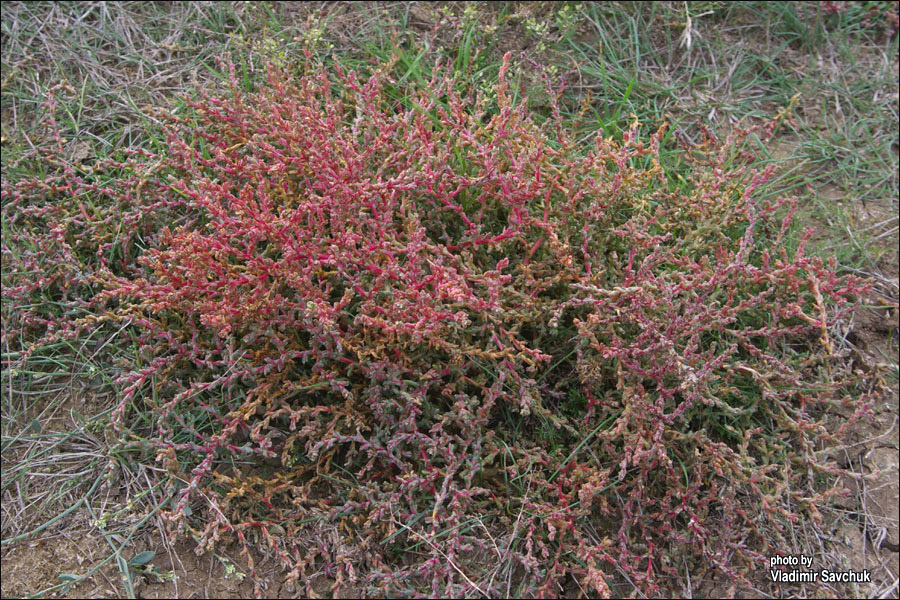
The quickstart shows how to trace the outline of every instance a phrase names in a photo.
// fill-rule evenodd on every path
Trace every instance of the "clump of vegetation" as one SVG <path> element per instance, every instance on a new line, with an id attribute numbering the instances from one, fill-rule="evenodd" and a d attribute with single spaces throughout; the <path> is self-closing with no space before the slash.
<path id="1" fill-rule="evenodd" d="M 897 2 L 874 1 L 856 2 L 824 1 L 819 3 L 819 10 L 829 17 L 835 15 L 835 21 L 842 21 L 842 25 L 851 27 L 855 26 L 864 31 L 869 31 L 888 39 L 893 38 L 897 33 L 900 22 L 900 13 Z"/>
<path id="2" fill-rule="evenodd" d="M 370 76 L 306 66 L 298 73 L 271 66 L 266 85 L 253 92 L 232 66 L 227 93 L 203 95 L 166 120 L 166 146 L 158 152 L 134 150 L 89 164 L 71 158 L 55 120 L 39 157 L 46 176 L 3 181 L 3 347 L 21 366 L 39 349 L 89 329 L 127 330 L 141 349 L 124 369 L 113 424 L 121 448 L 155 454 L 177 499 L 165 515 L 173 530 L 192 533 L 204 550 L 235 539 L 252 565 L 251 546 L 278 557 L 290 580 L 313 593 L 314 576 L 338 587 L 348 582 L 373 594 L 457 597 L 465 594 L 551 596 L 574 584 L 593 594 L 679 595 L 685 573 L 701 578 L 719 574 L 740 585 L 784 541 L 785 526 L 836 492 L 830 444 L 847 424 L 866 412 L 869 396 L 836 358 L 829 327 L 847 311 L 865 286 L 804 251 L 808 235 L 792 226 L 793 202 L 767 192 L 774 168 L 754 169 L 749 133 L 767 138 L 775 124 L 716 140 L 710 133 L 674 154 L 664 128 L 647 136 L 636 122 L 618 138 L 600 136 L 581 144 L 556 109 L 538 119 L 509 89 L 506 57 L 494 93 L 462 95 L 453 79 L 440 71 L 422 85 L 394 81 L 384 69 Z"/>

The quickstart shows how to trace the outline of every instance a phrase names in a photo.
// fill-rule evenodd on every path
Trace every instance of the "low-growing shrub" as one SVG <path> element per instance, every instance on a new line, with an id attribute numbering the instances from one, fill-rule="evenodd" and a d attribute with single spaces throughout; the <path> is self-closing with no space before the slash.
<path id="1" fill-rule="evenodd" d="M 645 136 L 637 122 L 618 139 L 576 140 L 557 110 L 539 120 L 508 90 L 505 61 L 494 97 L 461 96 L 451 77 L 439 73 L 424 86 L 406 86 L 403 101 L 390 100 L 384 87 L 402 88 L 385 70 L 366 79 L 339 69 L 291 73 L 272 67 L 262 88 L 247 93 L 233 72 L 228 93 L 203 95 L 166 121 L 167 149 L 134 151 L 89 165 L 68 161 L 59 128 L 40 153 L 47 176 L 3 181 L 3 345 L 20 362 L 46 345 L 96 327 L 127 328 L 140 344 L 138 364 L 126 365 L 113 425 L 124 445 L 150 450 L 165 468 L 177 500 L 166 514 L 173 530 L 192 533 L 202 549 L 236 539 L 252 563 L 251 547 L 279 558 L 289 580 L 311 593 L 348 584 L 367 594 L 457 596 L 470 594 L 552 596 L 581 585 L 588 594 L 681 594 L 685 575 L 745 584 L 769 552 L 786 547 L 785 527 L 837 492 L 828 444 L 841 432 L 831 419 L 843 415 L 845 424 L 865 413 L 867 400 L 854 375 L 841 371 L 829 327 L 851 307 L 862 283 L 804 252 L 807 238 L 792 225 L 793 203 L 768 189 L 773 168 L 754 169 L 745 129 L 719 142 L 710 133 L 678 152 L 662 152 L 664 129 Z"/>

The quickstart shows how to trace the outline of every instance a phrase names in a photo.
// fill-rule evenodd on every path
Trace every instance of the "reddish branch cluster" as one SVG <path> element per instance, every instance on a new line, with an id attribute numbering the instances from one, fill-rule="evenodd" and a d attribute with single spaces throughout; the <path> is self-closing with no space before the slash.
<path id="1" fill-rule="evenodd" d="M 61 138 L 49 164 L 61 165 L 53 177 L 3 183 L 4 241 L 4 348 L 75 335 L 94 327 L 128 327 L 142 344 L 140 361 L 125 373 L 115 426 L 124 433 L 140 412 L 154 421 L 148 443 L 169 471 L 178 502 L 169 515 L 174 527 L 191 529 L 205 548 L 226 535 L 279 556 L 293 581 L 312 586 L 314 572 L 338 586 L 347 581 L 386 593 L 458 596 L 477 588 L 487 594 L 557 595 L 566 585 L 586 585 L 589 594 L 678 593 L 686 569 L 698 578 L 726 575 L 738 583 L 777 539 L 781 526 L 835 491 L 818 488 L 814 477 L 836 471 L 826 459 L 828 408 L 847 403 L 858 417 L 866 404 L 851 379 L 835 376 L 829 327 L 859 291 L 859 282 L 806 254 L 791 225 L 792 204 L 762 192 L 773 171 L 753 171 L 742 147 L 745 132 L 661 156 L 664 131 L 643 137 L 637 125 L 614 139 L 577 140 L 555 116 L 540 125 L 524 103 L 511 103 L 506 76 L 502 68 L 495 102 L 459 94 L 457 82 L 441 75 L 419 88 L 405 88 L 381 71 L 367 80 L 342 71 L 291 76 L 274 68 L 260 92 L 244 93 L 233 75 L 229 94 L 192 101 L 188 111 L 167 121 L 168 149 L 86 167 L 64 164 Z M 48 314 L 34 307 L 37 296 L 61 308 Z"/>

